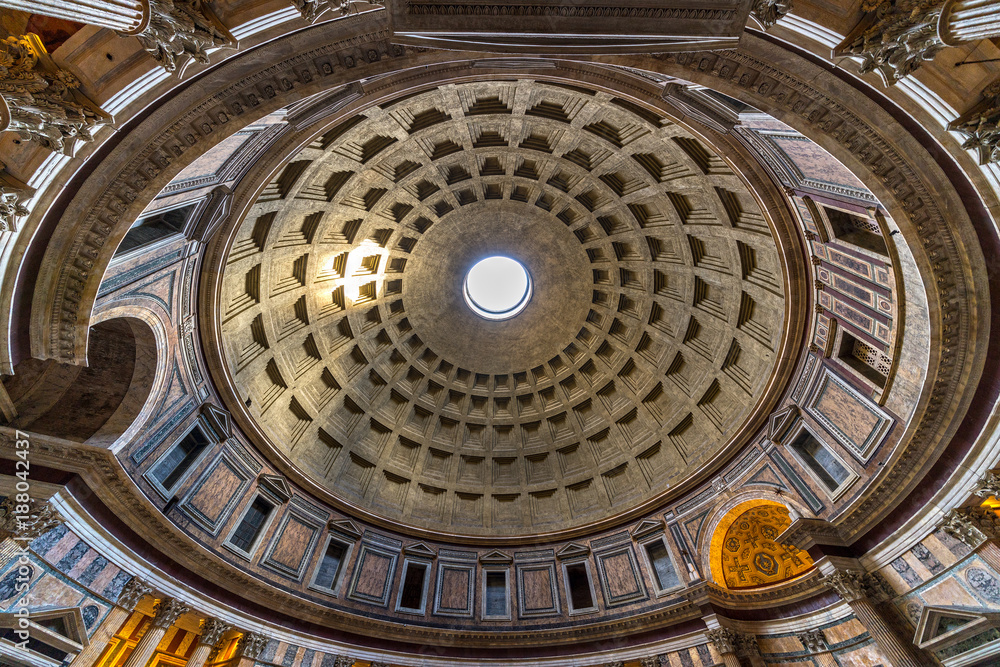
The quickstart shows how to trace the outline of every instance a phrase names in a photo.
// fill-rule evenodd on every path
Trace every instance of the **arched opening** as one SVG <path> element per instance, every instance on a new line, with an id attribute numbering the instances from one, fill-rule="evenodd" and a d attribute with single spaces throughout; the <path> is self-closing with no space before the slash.
<path id="1" fill-rule="evenodd" d="M 779 543 L 775 540 L 791 523 L 788 509 L 782 504 L 768 500 L 758 499 L 741 503 L 729 511 L 717 525 L 710 544 L 711 570 L 715 583 L 729 589 L 746 589 L 772 585 L 793 579 L 811 570 L 815 566 L 808 553 L 788 544 Z"/>
<path id="2" fill-rule="evenodd" d="M 17 364 L 14 375 L 3 377 L 3 383 L 18 414 L 11 425 L 38 433 L 98 445 L 110 445 L 127 429 L 138 416 L 149 395 L 155 378 L 157 351 L 154 333 L 146 323 L 134 318 L 116 318 L 91 326 L 88 354 L 89 366 L 84 367 L 47 360 L 29 359 Z"/>

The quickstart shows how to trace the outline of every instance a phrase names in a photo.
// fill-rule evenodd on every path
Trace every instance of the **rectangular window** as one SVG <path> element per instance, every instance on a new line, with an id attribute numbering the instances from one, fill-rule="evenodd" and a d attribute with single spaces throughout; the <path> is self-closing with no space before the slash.
<path id="1" fill-rule="evenodd" d="M 152 476 L 167 492 L 171 491 L 178 482 L 192 466 L 211 443 L 199 427 L 195 427 L 164 455 L 153 469 Z"/>
<path id="2" fill-rule="evenodd" d="M 398 608 L 422 613 L 424 609 L 424 593 L 427 568 L 426 564 L 407 562 L 399 597 Z"/>
<path id="3" fill-rule="evenodd" d="M 509 614 L 507 595 L 507 571 L 487 571 L 485 574 L 485 592 L 484 617 L 508 618 Z"/>
<path id="4" fill-rule="evenodd" d="M 851 477 L 850 473 L 835 455 L 807 431 L 803 430 L 791 444 L 791 448 L 816 477 L 832 492 L 836 491 L 839 487 Z"/>
<path id="5" fill-rule="evenodd" d="M 115 251 L 115 256 L 120 255 L 155 242 L 166 237 L 179 234 L 182 232 L 188 217 L 195 208 L 195 203 L 186 206 L 152 214 L 138 219 L 132 226 Z"/>
<path id="6" fill-rule="evenodd" d="M 654 573 L 654 582 L 660 591 L 672 589 L 680 585 L 680 580 L 677 574 L 672 560 L 666 547 L 660 538 L 645 544 L 645 548 L 648 559 Z"/>
<path id="7" fill-rule="evenodd" d="M 585 563 L 580 562 L 564 566 L 569 593 L 570 611 L 575 612 L 594 609 L 596 607 L 591 586 L 589 574 Z"/>
<path id="8" fill-rule="evenodd" d="M 327 589 L 334 591 L 347 553 L 347 545 L 330 539 L 325 553 L 320 563 L 314 582 L 315 586 Z"/>
<path id="9" fill-rule="evenodd" d="M 857 372 L 877 386 L 881 388 L 885 386 L 891 365 L 889 356 L 873 345 L 857 338 L 845 330 L 842 334 L 838 358 Z"/>
<path id="10" fill-rule="evenodd" d="M 272 504 L 258 495 L 244 515 L 240 523 L 229 540 L 230 544 L 244 552 L 249 554 L 261 532 L 267 519 L 274 508 Z"/>
<path id="11" fill-rule="evenodd" d="M 837 239 L 865 249 L 883 256 L 888 256 L 888 251 L 879 226 L 874 220 L 824 206 L 824 210 L 829 221 L 834 235 Z"/>

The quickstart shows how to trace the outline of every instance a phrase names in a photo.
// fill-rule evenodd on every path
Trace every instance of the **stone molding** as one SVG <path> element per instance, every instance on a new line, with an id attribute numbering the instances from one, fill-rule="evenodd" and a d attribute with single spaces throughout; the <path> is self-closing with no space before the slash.
<path id="1" fill-rule="evenodd" d="M 81 83 L 73 74 L 57 66 L 49 56 L 39 37 L 33 34 L 18 36 L 10 36 L 0 42 L 0 129 L 16 132 L 24 140 L 32 141 L 51 150 L 73 156 L 78 141 L 89 142 L 94 140 L 94 133 L 101 127 L 111 122 L 111 117 L 96 104 L 79 91 Z"/>

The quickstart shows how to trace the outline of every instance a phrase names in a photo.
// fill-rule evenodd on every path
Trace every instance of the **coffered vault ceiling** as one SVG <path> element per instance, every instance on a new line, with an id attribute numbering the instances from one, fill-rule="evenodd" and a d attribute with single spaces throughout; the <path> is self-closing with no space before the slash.
<path id="1" fill-rule="evenodd" d="M 784 273 L 767 219 L 744 182 L 705 142 L 659 114 L 603 92 L 523 80 L 447 85 L 369 109 L 328 130 L 290 159 L 263 191 L 235 234 L 225 263 L 219 317 L 230 379 L 274 449 L 340 499 L 392 520 L 465 535 L 517 535 L 582 525 L 648 502 L 693 474 L 729 442 L 763 399 L 784 331 Z M 476 260 L 498 253 L 522 261 L 532 276 L 535 294 L 523 314 L 494 323 L 475 316 L 462 299 L 462 279 Z"/>

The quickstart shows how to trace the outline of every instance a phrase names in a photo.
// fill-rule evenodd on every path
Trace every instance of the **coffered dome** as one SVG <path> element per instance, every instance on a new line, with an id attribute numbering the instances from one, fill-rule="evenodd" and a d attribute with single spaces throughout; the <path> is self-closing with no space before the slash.
<path id="1" fill-rule="evenodd" d="M 743 180 L 703 139 L 655 111 L 601 92 L 536 80 L 451 84 L 376 106 L 325 130 L 293 157 L 264 189 L 233 237 L 224 269 L 219 315 L 230 379 L 274 451 L 341 500 L 392 521 L 465 535 L 528 534 L 582 525 L 648 504 L 705 467 L 761 409 L 784 331 L 784 270 L 766 216 Z M 478 260 L 496 254 L 521 262 L 531 277 L 531 297 L 522 313 L 494 322 L 473 312 L 462 295 L 466 273 Z"/>

